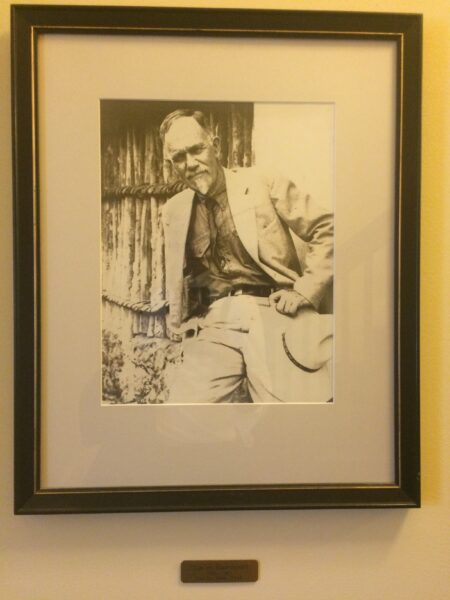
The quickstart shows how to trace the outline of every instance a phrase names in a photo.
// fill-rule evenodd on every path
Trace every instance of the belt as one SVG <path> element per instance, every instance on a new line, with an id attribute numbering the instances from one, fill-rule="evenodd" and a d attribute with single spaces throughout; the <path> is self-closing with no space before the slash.
<path id="1" fill-rule="evenodd" d="M 223 298 L 232 296 L 247 295 L 262 297 L 267 297 L 280 288 L 279 287 L 247 285 L 240 285 L 238 286 L 233 286 L 224 292 L 220 294 L 211 295 L 208 288 L 191 288 L 191 292 L 198 302 L 205 307 L 207 307 L 217 300 Z"/>

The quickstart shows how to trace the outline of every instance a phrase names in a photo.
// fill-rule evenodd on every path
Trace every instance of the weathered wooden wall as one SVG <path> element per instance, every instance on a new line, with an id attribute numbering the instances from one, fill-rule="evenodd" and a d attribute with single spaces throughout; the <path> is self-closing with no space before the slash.
<path id="1" fill-rule="evenodd" d="M 165 115 L 187 103 L 123 101 L 103 101 L 101 109 L 102 201 L 103 375 L 104 400 L 115 402 L 159 402 L 165 399 L 171 368 L 181 358 L 179 349 L 166 339 L 165 307 L 164 236 L 161 219 L 161 208 L 167 198 L 181 190 L 183 186 L 174 177 L 168 164 L 163 159 L 159 126 Z M 224 166 L 249 166 L 252 162 L 252 142 L 253 108 L 251 104 L 200 104 L 194 106 L 204 112 L 212 129 L 221 140 L 221 160 Z"/>

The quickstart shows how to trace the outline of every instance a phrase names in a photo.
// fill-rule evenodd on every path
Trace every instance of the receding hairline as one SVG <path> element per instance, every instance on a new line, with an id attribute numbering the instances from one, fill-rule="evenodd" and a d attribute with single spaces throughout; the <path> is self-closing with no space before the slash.
<path id="1" fill-rule="evenodd" d="M 204 113 L 198 110 L 190 109 L 177 109 L 166 116 L 162 122 L 159 130 L 160 136 L 163 142 L 165 141 L 165 137 L 175 122 L 183 118 L 193 118 L 203 130 L 211 137 L 213 137 L 213 133 L 210 128 Z"/>

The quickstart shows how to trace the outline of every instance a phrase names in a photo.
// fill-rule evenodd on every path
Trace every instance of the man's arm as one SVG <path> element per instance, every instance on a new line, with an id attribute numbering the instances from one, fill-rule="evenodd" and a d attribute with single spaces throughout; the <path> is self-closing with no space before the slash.
<path id="1" fill-rule="evenodd" d="M 285 310 L 279 311 L 288 314 L 293 314 L 301 307 L 309 304 L 318 309 L 324 293 L 331 282 L 333 277 L 333 235 L 334 231 L 333 216 L 331 211 L 325 210 L 312 200 L 310 196 L 301 194 L 295 185 L 285 177 L 274 177 L 270 183 L 270 194 L 271 200 L 279 216 L 295 234 L 306 243 L 307 248 L 303 262 L 303 272 L 294 283 L 293 290 L 301 296 L 297 308 L 293 306 L 296 302 L 291 298 L 285 298 Z"/>

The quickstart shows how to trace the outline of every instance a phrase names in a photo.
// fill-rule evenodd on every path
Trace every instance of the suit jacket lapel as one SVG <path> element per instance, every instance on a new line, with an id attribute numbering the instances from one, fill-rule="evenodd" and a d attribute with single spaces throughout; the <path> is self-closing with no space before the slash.
<path id="1" fill-rule="evenodd" d="M 169 216 L 169 225 L 171 233 L 170 240 L 171 245 L 170 250 L 174 261 L 172 265 L 174 270 L 172 275 L 182 277 L 185 249 L 193 202 L 194 194 L 193 190 L 188 189 L 182 192 L 183 196 L 178 198 L 176 205 L 172 207 L 171 213 Z"/>
<path id="2" fill-rule="evenodd" d="M 251 192 L 251 187 L 249 177 L 242 176 L 242 171 L 235 172 L 225 169 L 225 173 L 227 192 L 227 196 L 230 208 L 239 238 L 252 258 L 259 264 L 258 244 L 255 209 L 255 197 Z"/>
<path id="3" fill-rule="evenodd" d="M 180 323 L 183 317 L 184 310 L 183 303 L 183 273 L 185 257 L 185 249 L 193 202 L 194 194 L 193 190 L 187 189 L 178 196 L 176 202 L 172 206 L 167 218 L 166 258 L 167 270 L 167 284 L 169 291 L 171 319 L 176 326 Z"/>

